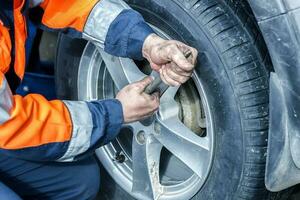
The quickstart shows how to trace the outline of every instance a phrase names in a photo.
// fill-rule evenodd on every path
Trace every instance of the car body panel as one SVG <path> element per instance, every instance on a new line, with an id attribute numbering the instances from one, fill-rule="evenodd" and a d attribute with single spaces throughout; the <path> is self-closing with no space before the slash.
<path id="1" fill-rule="evenodd" d="M 279 191 L 296 184 L 300 182 L 300 77 L 300 0 L 248 0 L 253 11 L 266 44 L 273 64 L 274 70 L 271 74 L 270 83 L 270 123 L 269 132 L 268 151 L 266 173 L 266 185 L 269 190 L 274 191 Z"/>

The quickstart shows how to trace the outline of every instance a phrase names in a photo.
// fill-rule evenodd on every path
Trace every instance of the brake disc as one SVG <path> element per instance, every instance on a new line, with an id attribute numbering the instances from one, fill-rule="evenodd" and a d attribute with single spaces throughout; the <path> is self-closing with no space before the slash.
<path id="1" fill-rule="evenodd" d="M 200 96 L 199 95 L 197 91 L 196 87 L 192 81 L 189 81 L 180 87 L 176 95 L 175 99 L 180 107 L 179 118 L 185 125 L 186 126 L 199 136 L 203 137 L 205 134 L 206 125 L 205 120 L 205 116 L 203 107 Z"/>

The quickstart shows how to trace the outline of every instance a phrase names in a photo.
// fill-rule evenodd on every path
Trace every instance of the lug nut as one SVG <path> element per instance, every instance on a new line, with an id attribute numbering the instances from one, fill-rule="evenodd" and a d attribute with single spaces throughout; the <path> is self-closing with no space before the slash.
<path id="1" fill-rule="evenodd" d="M 123 163 L 126 159 L 125 154 L 124 156 L 123 152 L 119 152 L 121 151 L 117 152 L 116 153 L 114 157 L 114 161 L 118 162 L 119 163 Z"/>
<path id="2" fill-rule="evenodd" d="M 145 136 L 145 132 L 143 131 L 139 131 L 136 136 L 136 139 L 138 143 L 142 145 L 145 144 L 146 139 Z"/>

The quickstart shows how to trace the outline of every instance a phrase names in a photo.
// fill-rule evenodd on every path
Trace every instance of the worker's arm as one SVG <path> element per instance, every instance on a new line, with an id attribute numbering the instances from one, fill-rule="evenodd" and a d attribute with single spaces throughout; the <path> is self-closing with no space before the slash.
<path id="1" fill-rule="evenodd" d="M 118 133 L 123 121 L 123 117 L 129 121 L 135 120 L 141 118 L 150 114 L 154 111 L 153 108 L 157 109 L 158 103 L 152 104 L 147 102 L 152 101 L 157 102 L 156 98 L 150 98 L 138 92 L 135 97 L 129 96 L 136 100 L 143 99 L 142 104 L 135 104 L 127 103 L 129 91 L 122 94 L 119 100 L 109 100 L 89 102 L 62 101 L 58 100 L 54 101 L 48 101 L 40 95 L 31 94 L 24 97 L 12 95 L 0 65 L 0 137 L 0 151 L 7 154 L 24 159 L 35 160 L 39 161 L 43 160 L 52 161 L 73 161 L 87 152 L 91 151 L 113 139 Z M 114 54 L 127 56 L 132 55 L 141 58 L 141 49 L 145 38 L 142 39 L 137 36 L 138 40 L 130 39 L 134 34 L 131 29 L 140 27 L 139 22 L 143 22 L 144 28 L 141 28 L 145 34 L 138 34 L 144 37 L 151 33 L 140 16 L 131 10 L 121 9 L 122 10 L 113 20 L 106 29 L 106 37 L 112 36 L 110 40 L 104 39 L 104 47 L 108 49 L 112 52 L 116 49 L 124 49 Z M 83 15 L 72 13 L 70 14 L 68 9 L 76 8 L 84 11 L 88 6 L 87 1 L 70 1 L 73 7 L 64 7 L 65 1 L 48 0 L 41 3 L 45 11 L 43 18 L 43 23 L 51 28 L 67 28 L 77 24 L 77 20 L 83 20 L 87 25 L 89 20 L 96 19 L 97 14 L 99 3 L 93 5 L 93 9 Z M 126 16 L 137 16 L 131 20 L 127 19 L 129 29 L 125 28 L 123 36 L 119 38 L 112 37 L 116 31 L 126 20 Z M 65 20 L 62 27 L 58 27 L 52 26 L 50 22 L 60 22 L 62 13 L 71 20 Z M 93 37 L 92 39 L 101 44 L 101 37 Z M 90 37 L 94 34 L 84 30 L 83 33 Z M 107 0 L 109 6 L 114 4 Z M 64 8 L 67 10 L 57 10 L 57 8 Z M 141 87 L 133 87 L 132 89 L 141 89 Z M 127 38 L 125 43 L 122 38 Z M 136 105 L 144 105 L 139 107 Z M 137 109 L 130 108 L 132 106 Z M 136 111 L 129 113 L 132 110 Z"/>
<path id="2" fill-rule="evenodd" d="M 44 160 L 49 161 L 72 161 L 92 150 L 112 140 L 118 133 L 123 121 L 128 122 L 141 118 L 150 114 L 158 107 L 157 98 L 153 99 L 146 95 L 141 93 L 146 85 L 150 83 L 150 79 L 130 85 L 120 91 L 116 99 L 90 102 L 66 101 L 54 100 L 56 101 L 48 101 L 40 95 L 32 94 L 22 97 L 18 95 L 13 96 L 4 74 L 7 71 L 11 61 L 10 55 L 11 49 L 11 42 L 7 28 L 0 24 L 0 151 L 11 156 L 18 157 L 24 159 L 40 161 Z M 132 101 L 131 98 L 135 101 L 133 104 L 127 103 Z"/>
<path id="3" fill-rule="evenodd" d="M 40 161 L 44 160 L 49 161 L 73 161 L 85 154 L 110 141 L 117 135 L 124 119 L 127 122 L 141 118 L 150 114 L 158 107 L 157 98 L 151 98 L 148 96 L 142 95 L 140 91 L 134 93 L 134 97 L 131 91 L 137 91 L 136 89 L 143 91 L 140 86 L 131 87 L 130 91 L 125 92 L 121 92 L 118 99 L 91 102 L 63 101 L 58 100 L 52 101 L 48 101 L 40 95 L 34 94 L 28 95 L 24 98 L 18 95 L 13 96 L 4 75 L 11 60 L 4 58 L 1 54 L 0 73 L 0 152 L 24 159 Z M 96 8 L 99 4 L 89 4 L 93 1 L 44 1 L 42 5 L 45 10 L 43 22 L 53 28 L 71 27 L 76 28 L 82 21 L 86 22 L 86 15 L 94 16 L 91 12 L 92 5 Z M 1 53 L 6 53 L 3 50 L 7 49 L 7 56 L 11 51 L 4 46 L 8 44 L 8 40 L 0 46 Z M 131 94 L 130 98 L 134 98 L 138 102 L 143 102 L 134 104 L 128 103 L 129 96 L 126 94 Z M 59 21 L 64 21 L 62 27 L 51 26 L 51 22 L 59 24 Z M 76 8 L 78 12 L 84 12 L 82 15 L 69 11 Z M 72 2 L 67 6 L 72 6 L 66 8 L 65 2 Z M 62 11 L 56 8 L 64 8 L 67 10 Z M 1 43 L 4 35 L 0 35 Z M 66 20 L 60 15 L 62 12 Z"/>
<path id="4" fill-rule="evenodd" d="M 89 102 L 79 101 L 62 101 L 58 100 L 52 101 L 48 101 L 40 95 L 32 94 L 22 97 L 18 95 L 13 96 L 3 73 L 0 73 L 0 151 L 11 156 L 18 157 L 24 159 L 39 161 L 72 161 L 84 156 L 85 153 L 91 152 L 100 146 L 109 142 L 116 137 L 123 123 L 128 122 L 135 121 L 151 114 L 158 108 L 159 103 L 157 97 L 144 94 L 143 90 L 151 81 L 149 78 L 134 84 L 129 85 L 119 92 L 116 99 Z M 133 97 L 134 103 L 132 101 Z"/>
<path id="5" fill-rule="evenodd" d="M 64 1 L 56 0 L 31 0 L 36 3 L 32 6 L 39 5 L 44 9 L 44 14 L 42 19 L 42 23 L 49 28 L 69 30 L 67 32 L 74 36 L 78 33 L 82 37 L 95 43 L 102 47 L 107 52 L 116 56 L 127 57 L 135 59 L 139 59 L 146 58 L 150 63 L 152 69 L 159 71 L 162 79 L 167 84 L 173 86 L 177 86 L 187 81 L 190 77 L 196 64 L 197 54 L 197 50 L 187 45 L 175 40 L 166 40 L 157 36 L 139 13 L 133 10 L 122 0 L 85 0 L 87 1 L 77 0 Z M 187 60 L 184 55 L 188 51 L 193 54 Z"/>
<path id="6" fill-rule="evenodd" d="M 90 149 L 94 149 L 108 142 L 117 135 L 123 122 L 122 106 L 118 100 L 109 100 L 90 102 L 66 101 L 54 100 L 56 101 L 48 101 L 40 95 L 34 94 L 28 95 L 24 98 L 18 95 L 12 96 L 9 86 L 3 74 L 0 72 L 0 146 L 1 152 L 24 159 L 34 160 L 61 161 L 72 161 L 79 155 L 84 153 Z"/>
<path id="7" fill-rule="evenodd" d="M 31 6 L 38 6 L 43 9 L 43 13 L 41 23 L 48 28 L 56 30 L 60 30 L 75 37 L 80 37 L 92 41 L 101 47 L 107 52 L 116 56 L 127 57 L 137 59 L 142 59 L 142 47 L 145 40 L 153 31 L 140 14 L 129 7 L 124 1 L 120 0 L 70 0 L 66 1 L 58 0 L 31 0 Z"/>

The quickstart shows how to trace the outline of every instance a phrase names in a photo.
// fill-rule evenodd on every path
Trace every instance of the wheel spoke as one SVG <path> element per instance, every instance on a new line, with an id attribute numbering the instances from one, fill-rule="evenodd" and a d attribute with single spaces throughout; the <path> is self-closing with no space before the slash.
<path id="1" fill-rule="evenodd" d="M 99 47 L 98 46 L 98 50 L 100 53 L 102 58 L 106 65 L 106 67 L 112 78 L 116 86 L 119 90 L 129 84 L 137 81 L 140 80 L 146 76 L 145 74 L 141 72 L 133 60 L 126 58 L 122 58 L 114 56 L 111 55 L 105 52 L 104 51 L 104 50 Z"/>
<path id="2" fill-rule="evenodd" d="M 203 177 L 207 166 L 208 168 L 210 146 L 209 141 L 207 137 L 202 138 L 198 136 L 185 126 L 177 117 L 169 118 L 162 120 L 158 116 L 155 128 L 156 133 L 155 135 L 156 139 L 172 153 L 184 163 L 195 173 L 201 178 Z"/>
<path id="3" fill-rule="evenodd" d="M 116 86 L 118 90 L 120 90 L 124 87 L 129 84 L 129 82 L 126 77 L 124 73 L 123 69 L 118 58 L 110 55 L 106 53 L 102 50 L 99 48 L 98 48 L 102 58 L 105 63 L 107 69 L 112 78 L 112 79 Z"/>
<path id="4" fill-rule="evenodd" d="M 133 183 L 132 192 L 139 196 L 142 199 L 158 199 L 162 192 L 162 187 L 159 180 L 159 167 L 160 155 L 162 146 L 156 139 L 148 137 L 146 140 L 145 144 L 139 144 L 134 137 L 133 142 L 132 156 L 133 162 Z"/>
<path id="5" fill-rule="evenodd" d="M 179 88 L 180 87 L 169 87 L 161 97 L 161 102 L 166 102 L 166 103 L 170 101 L 170 100 L 174 100 L 176 94 Z"/>
<path id="6" fill-rule="evenodd" d="M 167 89 L 165 93 L 163 95 L 160 100 L 159 114 L 160 118 L 164 120 L 170 118 L 174 118 L 178 117 L 179 113 L 179 106 L 177 102 L 175 101 L 174 97 L 178 89 L 177 87 L 174 87 Z"/>
<path id="7" fill-rule="evenodd" d="M 141 72 L 139 68 L 132 59 L 124 58 L 119 58 L 118 56 L 119 59 L 125 74 L 130 83 L 138 81 L 142 79 L 147 75 L 142 72 Z"/>

